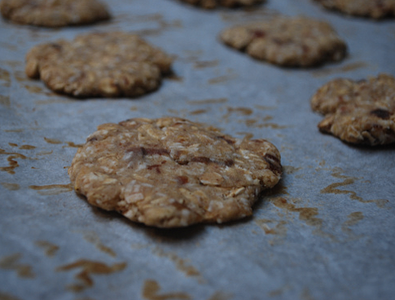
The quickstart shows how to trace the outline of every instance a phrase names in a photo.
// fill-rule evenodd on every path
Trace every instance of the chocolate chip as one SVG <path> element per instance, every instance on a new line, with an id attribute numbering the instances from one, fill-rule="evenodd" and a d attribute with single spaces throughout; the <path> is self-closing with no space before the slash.
<path id="1" fill-rule="evenodd" d="M 147 155 L 168 155 L 170 154 L 168 150 L 161 148 L 147 148 L 141 147 L 141 150 L 144 156 Z"/>
<path id="2" fill-rule="evenodd" d="M 187 176 L 177 176 L 176 178 L 178 183 L 181 185 L 188 183 L 189 180 Z"/>
<path id="3" fill-rule="evenodd" d="M 193 157 L 191 160 L 191 162 L 198 162 L 207 164 L 211 162 L 211 160 L 207 157 Z"/>
<path id="4" fill-rule="evenodd" d="M 391 115 L 389 111 L 382 109 L 375 109 L 370 112 L 370 114 L 374 115 L 381 119 L 387 120 L 389 119 Z"/>
<path id="5" fill-rule="evenodd" d="M 253 33 L 254 37 L 257 38 L 262 38 L 266 36 L 266 33 L 264 31 L 260 30 L 254 30 Z"/>
<path id="6" fill-rule="evenodd" d="M 267 154 L 263 157 L 265 160 L 269 165 L 270 170 L 276 173 L 281 173 L 282 170 L 280 162 L 278 158 L 270 154 Z"/>

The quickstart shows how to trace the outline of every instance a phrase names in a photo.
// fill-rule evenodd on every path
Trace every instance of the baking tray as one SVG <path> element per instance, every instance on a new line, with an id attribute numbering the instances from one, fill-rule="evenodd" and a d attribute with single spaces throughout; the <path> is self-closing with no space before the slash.
<path id="1" fill-rule="evenodd" d="M 350 17 L 325 10 L 311 0 L 271 0 L 255 9 L 206 11 L 171 0 L 108 0 L 108 4 L 114 17 L 112 21 L 91 26 L 51 29 L 15 25 L 0 19 L 0 142 L 0 199 L 0 299 L 195 299 L 220 300 L 243 299 L 394 299 L 395 291 L 395 202 L 395 146 L 369 148 L 351 146 L 330 135 L 321 134 L 316 128 L 321 116 L 311 111 L 309 101 L 316 90 L 329 80 L 340 77 L 360 79 L 383 72 L 395 75 L 395 22 L 389 19 L 380 21 Z M 276 189 L 265 193 L 255 206 L 253 217 L 222 225 L 200 225 L 174 230 L 161 230 L 133 223 L 115 213 L 104 212 L 89 205 L 71 189 L 67 169 L 80 143 L 102 123 L 116 122 L 135 117 L 157 118 L 164 116 L 178 116 L 213 125 L 236 137 L 267 138 L 281 150 L 284 176 Z M 62 38 L 71 39 L 82 32 L 120 30 L 137 32 L 150 42 L 174 56 L 174 75 L 165 80 L 158 91 L 136 99 L 95 99 L 77 100 L 52 93 L 39 81 L 27 79 L 24 73 L 24 56 L 33 45 Z M 223 28 L 277 14 L 310 16 L 330 22 L 349 46 L 349 55 L 344 61 L 311 69 L 285 69 L 255 60 L 218 42 L 217 35 Z"/>

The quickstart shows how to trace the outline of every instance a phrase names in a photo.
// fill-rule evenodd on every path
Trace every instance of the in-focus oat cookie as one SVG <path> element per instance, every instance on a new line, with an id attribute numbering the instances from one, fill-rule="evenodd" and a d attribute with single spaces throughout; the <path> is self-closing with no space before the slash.
<path id="1" fill-rule="evenodd" d="M 2 0 L 0 4 L 0 10 L 4 18 L 9 19 L 15 23 L 24 24 L 47 27 L 57 27 L 87 24 L 110 19 L 110 14 L 105 5 L 97 0 Z"/>
<path id="2" fill-rule="evenodd" d="M 172 58 L 160 50 L 150 45 L 137 35 L 123 32 L 109 32 L 107 33 L 92 33 L 78 36 L 72 41 L 59 40 L 52 43 L 41 44 L 34 47 L 27 53 L 25 71 L 30 78 L 40 78 L 48 87 L 56 92 L 62 93 L 77 97 L 119 97 L 123 96 L 130 97 L 138 96 L 154 90 L 159 87 L 162 75 L 170 71 Z"/>
<path id="3" fill-rule="evenodd" d="M 345 42 L 341 40 L 334 30 L 328 23 L 303 17 L 289 17 L 279 16 L 265 21 L 244 25 L 234 27 L 224 30 L 220 35 L 221 40 L 226 44 L 241 51 L 244 51 L 254 58 L 267 61 L 281 66 L 292 67 L 308 67 L 320 64 L 326 61 L 339 61 L 345 57 L 347 48 Z"/>
<path id="4" fill-rule="evenodd" d="M 132 119 L 116 124 L 106 124 L 99 126 L 97 131 L 88 137 L 85 145 L 78 150 L 69 169 L 69 175 L 76 191 L 87 197 L 88 203 L 106 210 L 116 210 L 131 220 L 158 227 L 179 227 L 201 222 L 215 222 L 220 223 L 252 215 L 252 207 L 262 189 L 271 188 L 279 181 L 282 171 L 279 152 L 276 147 L 266 140 L 242 140 L 223 134 L 216 129 L 182 119 L 169 117 L 157 119 Z"/>
<path id="5" fill-rule="evenodd" d="M 329 9 L 337 10 L 350 15 L 374 18 L 374 19 L 378 19 L 391 16 L 391 17 L 395 16 L 395 0 L 314 0 L 320 3 L 325 7 Z"/>
<path id="6" fill-rule="evenodd" d="M 311 103 L 312 109 L 325 115 L 325 119 L 318 124 L 320 131 L 333 134 L 342 140 L 354 144 L 381 145 L 393 143 L 395 140 L 395 77 L 384 74 L 379 74 L 377 78 L 369 78 L 369 80 L 354 81 L 347 79 L 338 79 L 331 81 L 320 88 L 312 98 Z"/>
<path id="7" fill-rule="evenodd" d="M 193 5 L 194 5 L 202 7 L 208 9 L 212 9 L 218 7 L 228 7 L 232 8 L 237 7 L 244 7 L 253 6 L 261 3 L 265 1 L 263 0 L 179 0 Z"/>

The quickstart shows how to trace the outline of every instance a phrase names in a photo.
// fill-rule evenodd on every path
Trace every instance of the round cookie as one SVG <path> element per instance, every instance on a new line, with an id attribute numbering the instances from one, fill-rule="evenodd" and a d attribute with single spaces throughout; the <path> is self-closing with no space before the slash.
<path id="1" fill-rule="evenodd" d="M 47 27 L 60 27 L 72 25 L 77 25 L 88 24 L 109 19 L 110 15 L 105 5 L 97 0 L 3 0 L 0 4 L 0 10 L 3 17 L 16 23 Z"/>
<path id="2" fill-rule="evenodd" d="M 88 137 L 85 145 L 79 149 L 73 160 L 68 172 L 75 190 L 85 196 L 90 204 L 106 210 L 116 210 L 131 220 L 158 227 L 180 227 L 202 222 L 215 222 L 220 223 L 241 218 L 252 214 L 252 206 L 262 190 L 276 185 L 280 178 L 282 171 L 279 152 L 276 147 L 266 140 L 241 140 L 221 133 L 217 129 L 183 119 L 170 117 L 157 119 L 132 119 L 116 124 L 106 124 L 99 126 L 97 131 Z"/>
<path id="3" fill-rule="evenodd" d="M 265 1 L 263 0 L 180 0 L 180 1 L 188 3 L 194 5 L 202 7 L 206 9 L 211 9 L 215 8 L 219 6 L 232 8 L 237 7 L 244 7 L 253 6 L 261 3 Z"/>
<path id="4" fill-rule="evenodd" d="M 279 16 L 266 21 L 245 25 L 241 25 L 224 30 L 220 35 L 220 39 L 226 44 L 241 51 L 244 51 L 254 58 L 267 61 L 273 64 L 288 67 L 309 67 L 317 65 L 327 61 L 339 61 L 345 57 L 347 48 L 345 42 L 340 39 L 334 30 L 328 23 L 303 17 L 287 17 Z"/>
<path id="5" fill-rule="evenodd" d="M 48 87 L 56 92 L 67 94 L 76 97 L 119 97 L 123 96 L 134 97 L 157 89 L 160 84 L 162 75 L 170 71 L 172 60 L 169 56 L 160 50 L 153 47 L 136 35 L 122 32 L 111 32 L 107 33 L 94 33 L 77 36 L 73 41 L 60 40 L 53 43 L 48 43 L 35 46 L 27 53 L 25 71 L 29 78 L 40 78 Z"/>
<path id="6" fill-rule="evenodd" d="M 312 98 L 311 103 L 312 109 L 326 116 L 317 126 L 321 132 L 333 134 L 346 142 L 356 144 L 364 144 L 373 146 L 378 145 L 390 144 L 395 142 L 395 77 L 384 74 L 379 74 L 377 78 L 370 78 L 366 80 L 355 81 L 347 79 L 337 79 L 329 82 L 320 88 Z"/>
<path id="7" fill-rule="evenodd" d="M 395 15 L 395 0 L 314 0 L 321 4 L 328 9 L 337 10 L 350 15 L 366 17 L 377 19 Z"/>

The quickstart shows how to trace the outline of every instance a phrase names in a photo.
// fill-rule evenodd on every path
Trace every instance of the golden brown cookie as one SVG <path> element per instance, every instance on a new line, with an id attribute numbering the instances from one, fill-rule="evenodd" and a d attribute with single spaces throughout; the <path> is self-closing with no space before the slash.
<path id="1" fill-rule="evenodd" d="M 338 79 L 331 81 L 320 88 L 312 98 L 311 103 L 312 109 L 325 115 L 325 119 L 318 124 L 319 131 L 332 134 L 338 137 L 343 141 L 355 144 L 366 144 L 371 146 L 389 144 L 395 142 L 395 77 L 385 74 L 381 74 L 376 78 L 369 78 L 369 80 L 354 81 L 347 79 Z"/>
<path id="2" fill-rule="evenodd" d="M 308 67 L 320 64 L 326 61 L 339 61 L 345 57 L 347 46 L 338 36 L 334 30 L 328 23 L 303 17 L 289 17 L 279 16 L 268 20 L 247 25 L 241 25 L 224 30 L 220 35 L 221 40 L 226 44 L 241 51 L 244 51 L 254 58 L 267 61 L 281 66 L 292 67 Z"/>
<path id="3" fill-rule="evenodd" d="M 2 0 L 0 4 L 0 10 L 4 18 L 9 19 L 15 23 L 49 27 L 60 27 L 74 25 L 88 24 L 109 19 L 110 15 L 105 5 L 97 0 Z"/>
<path id="4" fill-rule="evenodd" d="M 130 97 L 138 96 L 157 89 L 160 84 L 162 75 L 170 71 L 172 60 L 169 56 L 160 50 L 153 47 L 136 35 L 122 32 L 111 32 L 107 33 L 94 33 L 77 36 L 73 41 L 60 40 L 53 43 L 48 43 L 35 46 L 27 53 L 25 71 L 30 78 L 40 78 L 48 87 L 56 92 L 62 93 L 77 97 L 119 97 L 123 96 Z"/>
<path id="5" fill-rule="evenodd" d="M 131 220 L 158 227 L 180 227 L 202 222 L 215 222 L 220 223 L 241 218 L 252 214 L 252 207 L 262 189 L 271 188 L 279 181 L 282 171 L 279 152 L 276 147 L 266 140 L 242 140 L 223 134 L 216 129 L 182 119 L 169 117 L 157 119 L 132 119 L 116 124 L 106 124 L 99 126 L 97 131 L 88 137 L 85 145 L 78 150 L 68 171 L 75 190 L 85 196 L 90 204 L 106 210 L 116 210 Z"/>
<path id="6" fill-rule="evenodd" d="M 340 11 L 347 14 L 357 16 L 368 17 L 378 19 L 395 15 L 395 0 L 314 0 L 320 3 L 326 8 Z"/>
<path id="7" fill-rule="evenodd" d="M 261 3 L 265 1 L 263 0 L 181 0 L 181 1 L 194 5 L 202 7 L 207 9 L 211 9 L 222 6 L 223 7 L 227 7 L 231 8 L 236 7 L 246 7 L 256 5 Z"/>

